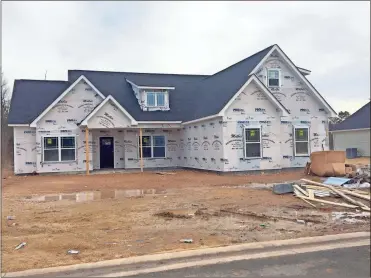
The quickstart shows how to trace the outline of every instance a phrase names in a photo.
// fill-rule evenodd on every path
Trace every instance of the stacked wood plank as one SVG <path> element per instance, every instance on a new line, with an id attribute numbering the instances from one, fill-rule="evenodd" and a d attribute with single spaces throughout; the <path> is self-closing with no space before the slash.
<path id="1" fill-rule="evenodd" d="M 370 194 L 359 190 L 352 191 L 341 188 L 335 188 L 334 186 L 328 185 L 313 181 L 305 179 L 301 179 L 302 183 L 301 185 L 295 184 L 293 186 L 295 196 L 314 207 L 317 206 L 312 202 L 316 202 L 349 208 L 356 208 L 361 209 L 366 211 L 370 211 L 369 204 L 365 204 L 370 202 Z M 334 202 L 322 199 L 322 197 L 331 197 L 329 196 L 340 197 L 347 202 Z M 357 198 L 363 200 L 363 202 L 356 199 Z"/>

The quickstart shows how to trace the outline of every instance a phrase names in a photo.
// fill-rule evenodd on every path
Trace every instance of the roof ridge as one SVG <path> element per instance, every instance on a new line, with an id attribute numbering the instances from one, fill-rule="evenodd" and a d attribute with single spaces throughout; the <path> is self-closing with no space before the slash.
<path id="1" fill-rule="evenodd" d="M 245 61 L 261 53 L 262 52 L 266 51 L 266 50 L 275 46 L 277 44 L 274 44 L 261 50 L 241 60 L 233 64 L 228 67 L 221 70 L 217 72 L 212 75 L 208 76 L 207 78 L 211 77 L 215 77 L 214 76 L 219 74 Z"/>
<path id="2" fill-rule="evenodd" d="M 31 79 L 15 79 L 15 81 L 30 81 L 45 82 L 67 82 L 69 81 L 61 80 L 47 80 Z"/>
<path id="3" fill-rule="evenodd" d="M 71 70 L 71 69 L 67 71 L 74 71 L 88 72 L 92 72 L 109 73 L 113 73 L 130 74 L 137 74 L 162 75 L 166 75 L 183 76 L 209 76 L 211 75 L 199 74 L 187 74 L 169 73 L 157 73 L 133 72 L 112 71 L 92 70 L 88 70 L 74 69 Z"/>

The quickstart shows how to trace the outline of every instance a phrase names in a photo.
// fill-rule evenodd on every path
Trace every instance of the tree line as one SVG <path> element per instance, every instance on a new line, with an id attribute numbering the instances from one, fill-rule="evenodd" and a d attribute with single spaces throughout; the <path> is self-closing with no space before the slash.
<path id="1" fill-rule="evenodd" d="M 3 73 L 1 73 L 1 163 L 3 168 L 10 167 L 13 165 L 13 154 L 14 150 L 13 145 L 13 132 L 12 128 L 8 126 L 8 118 L 10 106 L 10 92 L 8 84 L 5 78 Z"/>

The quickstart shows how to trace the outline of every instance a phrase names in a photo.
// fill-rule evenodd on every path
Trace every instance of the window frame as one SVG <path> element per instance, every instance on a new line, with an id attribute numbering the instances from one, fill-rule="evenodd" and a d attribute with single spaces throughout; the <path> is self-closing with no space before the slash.
<path id="1" fill-rule="evenodd" d="M 293 126 L 293 142 L 294 156 L 297 157 L 306 157 L 310 156 L 310 127 L 308 126 L 304 126 L 297 125 Z M 299 155 L 296 151 L 296 143 L 298 142 L 305 142 L 308 144 L 307 153 L 301 153 Z M 299 129 L 307 129 L 307 140 L 301 140 L 297 141 L 296 138 L 296 130 Z"/>
<path id="2" fill-rule="evenodd" d="M 167 136 L 162 134 L 153 134 L 149 135 L 142 135 L 142 137 L 150 137 L 151 145 L 150 147 L 151 151 L 151 157 L 143 157 L 143 159 L 163 159 L 167 157 L 167 147 L 166 149 Z M 160 136 L 164 137 L 164 146 L 163 146 L 165 151 L 163 157 L 154 157 L 154 147 L 162 147 L 160 146 L 154 146 L 154 142 L 153 137 L 157 137 L 155 136 Z M 138 141 L 137 139 L 138 145 L 138 158 L 141 159 L 140 144 L 140 136 L 138 136 Z M 149 148 L 149 146 L 146 146 L 146 148 Z M 143 144 L 142 147 L 143 149 Z"/>
<path id="3" fill-rule="evenodd" d="M 244 158 L 247 159 L 261 159 L 263 155 L 262 140 L 262 127 L 261 125 L 257 125 L 255 126 L 244 126 L 243 131 L 243 141 L 244 147 L 243 145 Z M 247 148 L 246 145 L 249 144 L 256 144 L 259 143 L 260 147 L 260 156 L 249 157 L 246 152 Z M 246 131 L 250 129 L 259 129 L 259 142 L 247 142 Z"/>
<path id="4" fill-rule="evenodd" d="M 67 135 L 55 134 L 51 134 L 49 135 L 41 136 L 42 142 L 42 162 L 45 163 L 67 163 L 76 162 L 77 160 L 77 135 Z M 49 150 L 45 148 L 45 138 L 57 138 L 58 146 L 57 148 L 52 148 L 53 150 L 57 149 L 58 151 L 58 160 L 54 161 L 46 161 L 45 158 L 45 150 Z M 62 149 L 73 149 L 75 150 L 74 155 L 75 160 L 61 160 L 62 158 Z M 73 137 L 75 145 L 74 148 L 66 147 L 62 147 L 61 143 L 62 143 L 61 137 L 62 138 L 64 137 Z"/>
<path id="5" fill-rule="evenodd" d="M 273 88 L 277 88 L 281 86 L 281 70 L 278 68 L 267 68 L 267 85 L 268 89 L 269 87 Z M 277 71 L 278 73 L 278 85 L 269 85 L 269 72 L 271 71 Z"/>
<path id="6" fill-rule="evenodd" d="M 166 97 L 167 93 L 165 92 L 159 92 L 149 91 L 147 92 L 146 93 L 146 106 L 149 107 L 166 107 Z M 154 94 L 154 103 L 155 101 L 154 105 L 149 105 L 148 102 L 148 95 L 150 94 Z M 157 100 L 159 94 L 162 94 L 164 98 L 164 102 L 163 105 L 158 105 L 158 98 Z"/>

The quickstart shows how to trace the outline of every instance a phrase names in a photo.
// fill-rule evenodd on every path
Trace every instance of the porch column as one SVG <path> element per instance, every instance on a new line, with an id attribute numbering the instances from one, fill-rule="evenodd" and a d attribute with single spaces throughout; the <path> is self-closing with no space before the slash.
<path id="1" fill-rule="evenodd" d="M 89 175 L 89 142 L 88 144 L 89 138 L 89 130 L 87 126 L 86 125 L 85 132 L 85 142 L 86 158 L 86 175 Z"/>
<path id="2" fill-rule="evenodd" d="M 143 172 L 143 155 L 142 140 L 142 128 L 140 128 L 140 136 L 139 134 L 140 140 L 139 139 L 140 143 L 139 146 L 140 148 L 140 164 L 141 172 Z"/>

